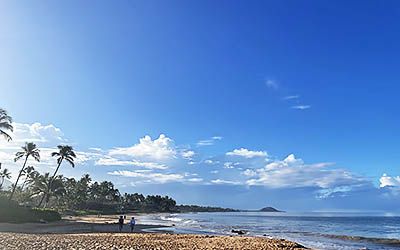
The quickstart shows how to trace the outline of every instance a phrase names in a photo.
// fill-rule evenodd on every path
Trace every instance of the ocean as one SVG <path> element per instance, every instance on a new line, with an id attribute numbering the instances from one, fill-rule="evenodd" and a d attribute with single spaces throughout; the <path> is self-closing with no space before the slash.
<path id="1" fill-rule="evenodd" d="M 358 249 L 385 250 L 400 249 L 400 216 L 368 214 L 330 213 L 281 213 L 259 212 L 225 212 L 223 213 L 193 213 L 171 214 L 158 214 L 144 215 L 139 217 L 140 222 L 146 224 L 157 224 L 170 225 L 174 224 L 174 226 L 168 229 L 176 233 L 188 233 L 222 235 L 233 235 L 230 230 L 245 230 L 247 235 L 252 236 L 282 238 L 297 242 L 307 247 L 326 250 L 348 250 Z"/>

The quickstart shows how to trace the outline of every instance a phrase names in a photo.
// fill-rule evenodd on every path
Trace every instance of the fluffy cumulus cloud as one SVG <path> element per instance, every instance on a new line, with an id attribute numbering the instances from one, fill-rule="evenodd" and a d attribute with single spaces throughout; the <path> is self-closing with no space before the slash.
<path id="1" fill-rule="evenodd" d="M 174 144 L 173 140 L 169 138 L 162 133 L 158 138 L 153 140 L 150 136 L 147 135 L 139 140 L 139 143 L 134 145 L 130 147 L 121 147 L 110 150 L 109 154 L 119 156 L 126 156 L 140 158 L 146 158 L 156 160 L 161 160 L 170 159 L 175 157 L 177 153 Z"/>
<path id="2" fill-rule="evenodd" d="M 387 187 L 391 187 L 400 188 L 400 176 L 388 176 L 387 174 L 383 174 L 379 181 L 380 181 L 380 187 L 382 188 Z"/>
<path id="3" fill-rule="evenodd" d="M 368 183 L 365 179 L 345 170 L 327 168 L 333 164 L 331 163 L 306 164 L 300 159 L 298 159 L 292 154 L 280 161 L 275 161 L 268 163 L 265 167 L 253 170 L 247 170 L 243 173 L 251 178 L 245 182 L 249 185 L 261 185 L 273 188 L 287 188 L 308 187 L 312 187 L 324 189 L 329 189 L 337 187 L 348 187 L 364 185 Z"/>
<path id="4" fill-rule="evenodd" d="M 232 156 L 238 156 L 247 158 L 262 157 L 266 157 L 267 155 L 268 154 L 264 151 L 252 151 L 245 148 L 242 148 L 238 149 L 234 149 L 233 151 L 225 153 L 227 154 L 225 155 Z"/>
<path id="5" fill-rule="evenodd" d="M 129 147 L 119 147 L 108 150 L 100 157 L 95 162 L 96 165 L 111 166 L 130 166 L 136 168 L 142 168 L 163 170 L 170 169 L 170 165 L 173 166 L 185 160 L 190 160 L 186 164 L 190 164 L 192 159 L 196 153 L 191 150 L 179 150 L 175 145 L 173 140 L 162 133 L 158 138 L 153 140 L 150 136 L 146 135 L 138 141 L 140 142 Z"/>
<path id="6" fill-rule="evenodd" d="M 26 124 L 18 123 L 14 123 L 14 132 L 12 135 L 14 143 L 19 143 L 27 141 L 37 143 L 43 143 L 64 142 L 68 141 L 64 137 L 64 135 L 60 128 L 58 128 L 52 124 L 44 125 L 40 123 Z"/>

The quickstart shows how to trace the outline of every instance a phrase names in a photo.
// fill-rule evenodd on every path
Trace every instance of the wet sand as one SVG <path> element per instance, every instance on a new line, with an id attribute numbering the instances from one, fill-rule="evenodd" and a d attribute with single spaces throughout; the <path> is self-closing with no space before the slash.
<path id="1" fill-rule="evenodd" d="M 41 234 L 46 233 L 48 234 L 59 233 L 114 233 L 119 232 L 119 228 L 117 223 L 118 215 L 104 215 L 102 216 L 75 216 L 77 217 L 70 216 L 64 217 L 62 221 L 47 223 L 23 223 L 19 224 L 11 223 L 0 223 L 0 232 L 29 233 L 39 233 Z M 152 229 L 168 228 L 164 225 L 152 225 L 142 224 L 138 220 L 134 232 L 140 232 L 144 233 Z M 122 231 L 128 233 L 130 230 L 129 225 L 125 224 Z M 125 223 L 129 223 L 127 219 Z"/>
<path id="2" fill-rule="evenodd" d="M 134 233 L 130 234 L 124 233 L 102 233 L 80 234 L 33 234 L 11 233 L 0 233 L 0 243 L 1 249 L 8 250 L 26 249 L 35 250 L 55 249 L 56 250 L 63 249 L 76 250 L 80 249 L 109 250 L 115 249 L 128 250 L 133 250 L 140 249 L 147 250 L 151 249 L 166 250 L 211 249 L 252 250 L 256 249 L 271 250 L 294 250 L 305 249 L 301 245 L 291 242 L 285 240 L 260 238 L 255 237 L 225 236 L 189 235 L 156 233 Z"/>

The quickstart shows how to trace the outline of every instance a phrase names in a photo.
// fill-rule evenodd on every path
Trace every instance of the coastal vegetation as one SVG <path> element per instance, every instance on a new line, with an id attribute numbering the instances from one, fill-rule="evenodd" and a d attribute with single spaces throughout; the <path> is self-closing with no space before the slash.
<path id="1" fill-rule="evenodd" d="M 240 210 L 229 208 L 215 207 L 207 206 L 189 205 L 179 205 L 176 207 L 177 211 L 184 213 L 185 212 L 239 212 Z"/>

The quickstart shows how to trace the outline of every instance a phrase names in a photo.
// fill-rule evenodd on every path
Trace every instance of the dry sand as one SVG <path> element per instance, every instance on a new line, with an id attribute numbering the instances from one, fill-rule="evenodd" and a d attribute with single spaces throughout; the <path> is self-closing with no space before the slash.
<path id="1" fill-rule="evenodd" d="M 168 233 L 168 227 L 164 225 L 149 225 L 141 224 L 140 216 L 138 217 L 138 223 L 135 227 L 135 233 L 127 233 L 129 230 L 129 226 L 125 225 L 122 233 L 118 233 L 118 224 L 115 223 L 118 217 L 114 214 L 109 216 L 95 216 L 65 217 L 62 221 L 42 224 L 38 223 L 26 223 L 20 224 L 0 223 L 0 250 L 43 250 L 52 249 L 79 250 L 88 249 L 98 250 L 102 249 L 107 250 L 120 249 L 124 250 L 147 249 L 169 250 L 192 249 L 238 249 L 236 250 L 255 249 L 283 250 L 290 249 L 306 249 L 299 244 L 281 239 L 273 239 L 257 237 L 192 235 L 174 234 Z M 157 228 L 159 233 L 148 233 L 148 231 Z"/>
<path id="2" fill-rule="evenodd" d="M 305 249 L 301 245 L 291 242 L 285 240 L 260 238 L 255 237 L 227 236 L 186 235 L 176 234 L 132 233 L 134 234 L 120 233 L 102 233 L 80 234 L 33 234 L 11 233 L 0 233 L 0 249 L 9 250 L 25 249 L 34 250 L 57 249 L 80 250 L 84 249 L 103 250 L 113 250 L 119 249 L 123 250 L 150 249 L 164 250 L 213 249 L 250 250 L 257 249 L 280 250 L 288 250 Z"/>

